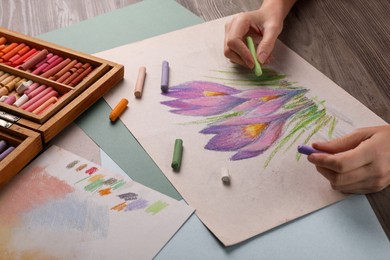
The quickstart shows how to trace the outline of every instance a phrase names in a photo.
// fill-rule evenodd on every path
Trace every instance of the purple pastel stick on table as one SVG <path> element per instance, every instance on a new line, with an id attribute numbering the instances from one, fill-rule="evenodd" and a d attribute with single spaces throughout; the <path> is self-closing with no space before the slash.
<path id="1" fill-rule="evenodd" d="M 305 145 L 299 145 L 297 149 L 299 153 L 307 155 L 309 155 L 313 153 L 324 153 L 326 152 L 320 151 L 318 150 L 313 148 L 313 147 Z"/>
<path id="2" fill-rule="evenodd" d="M 162 64 L 162 68 L 161 85 L 161 89 L 163 93 L 167 93 L 168 92 L 169 82 L 169 64 L 168 62 L 164 60 Z"/>
<path id="3" fill-rule="evenodd" d="M 11 146 L 9 147 L 4 151 L 0 154 L 0 161 L 2 160 L 12 152 L 15 148 L 16 147 Z"/>

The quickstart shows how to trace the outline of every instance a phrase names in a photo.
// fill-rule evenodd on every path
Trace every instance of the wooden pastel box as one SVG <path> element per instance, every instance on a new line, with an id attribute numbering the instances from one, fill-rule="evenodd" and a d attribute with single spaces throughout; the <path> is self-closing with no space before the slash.
<path id="1" fill-rule="evenodd" d="M 42 151 L 47 143 L 120 81 L 124 76 L 124 69 L 122 65 L 28 36 L 0 27 L 0 177 L 0 189 L 30 161 Z M 2 159 L 1 152 L 10 146 L 12 151 Z"/>

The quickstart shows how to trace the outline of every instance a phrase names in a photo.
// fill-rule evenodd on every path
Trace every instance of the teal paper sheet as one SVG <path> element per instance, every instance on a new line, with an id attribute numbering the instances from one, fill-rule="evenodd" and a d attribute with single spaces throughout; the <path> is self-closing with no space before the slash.
<path id="1" fill-rule="evenodd" d="M 126 44 L 200 23 L 201 19 L 183 7 L 172 0 L 147 0 L 79 23 L 74 25 L 38 36 L 42 39 L 83 52 L 91 54 Z M 177 199 L 182 199 L 179 194 L 121 121 L 117 120 L 115 124 L 111 124 L 108 118 L 111 109 L 105 100 L 101 99 L 76 120 L 76 124 L 82 128 L 112 159 L 134 180 L 160 192 Z"/>

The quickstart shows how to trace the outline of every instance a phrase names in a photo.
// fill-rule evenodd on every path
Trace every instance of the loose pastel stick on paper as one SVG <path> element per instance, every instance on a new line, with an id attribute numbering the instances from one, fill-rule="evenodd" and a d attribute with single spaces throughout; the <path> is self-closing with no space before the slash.
<path id="1" fill-rule="evenodd" d="M 252 37 L 248 36 L 247 35 L 246 39 L 248 47 L 254 60 L 255 64 L 254 71 L 256 76 L 261 76 L 262 74 L 262 70 L 259 62 L 258 61 L 256 53 L 256 50 Z"/>
<path id="2" fill-rule="evenodd" d="M 313 147 L 306 145 L 299 145 L 297 149 L 299 153 L 307 155 L 309 155 L 313 153 L 326 153 L 324 152 L 313 148 Z"/>
<path id="3" fill-rule="evenodd" d="M 228 185 L 230 184 L 230 176 L 229 171 L 227 167 L 223 167 L 221 171 L 221 179 L 223 183 L 223 184 Z"/>
<path id="4" fill-rule="evenodd" d="M 110 121 L 114 122 L 122 113 L 126 108 L 128 103 L 128 100 L 125 98 L 123 98 L 116 106 L 111 112 L 109 116 Z"/>
<path id="5" fill-rule="evenodd" d="M 183 143 L 182 139 L 176 139 L 175 142 L 174 148 L 173 157 L 172 161 L 171 166 L 174 170 L 178 170 L 180 168 L 182 159 L 183 147 Z"/>
<path id="6" fill-rule="evenodd" d="M 146 75 L 146 67 L 142 66 L 139 69 L 137 80 L 135 88 L 134 94 L 136 98 L 141 98 L 142 96 L 142 95 L 144 84 L 145 79 Z"/>
<path id="7" fill-rule="evenodd" d="M 168 62 L 164 60 L 162 64 L 162 68 L 161 83 L 161 89 L 163 93 L 167 93 L 168 92 L 169 84 L 169 64 Z"/>

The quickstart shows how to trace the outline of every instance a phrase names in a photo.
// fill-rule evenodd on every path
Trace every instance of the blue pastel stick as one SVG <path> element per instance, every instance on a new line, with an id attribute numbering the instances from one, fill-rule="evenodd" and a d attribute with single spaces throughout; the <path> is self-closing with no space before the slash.
<path id="1" fill-rule="evenodd" d="M 161 83 L 161 90 L 163 93 L 167 93 L 168 92 L 169 84 L 169 64 L 168 62 L 164 60 L 162 64 L 162 68 Z"/>
<path id="2" fill-rule="evenodd" d="M 324 152 L 313 148 L 313 147 L 306 145 L 299 145 L 297 149 L 299 153 L 307 155 L 309 155 L 313 153 L 326 153 Z"/>

